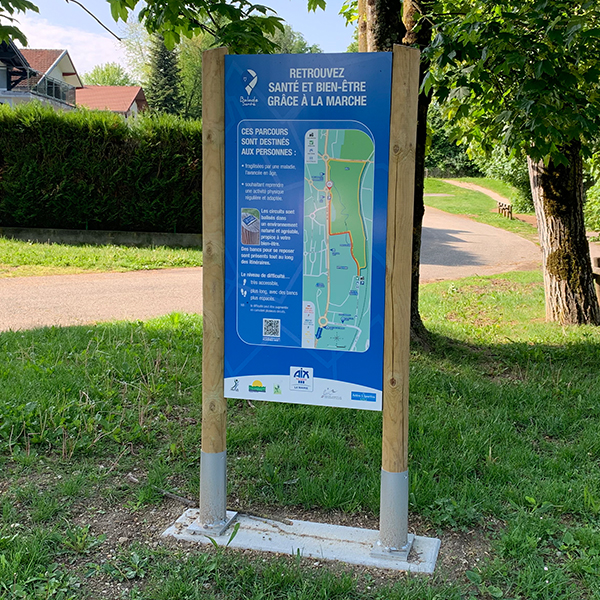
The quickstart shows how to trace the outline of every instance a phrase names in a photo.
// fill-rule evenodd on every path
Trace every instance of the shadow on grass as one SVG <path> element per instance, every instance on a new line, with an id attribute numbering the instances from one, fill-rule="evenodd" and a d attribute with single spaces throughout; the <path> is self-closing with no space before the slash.
<path id="1" fill-rule="evenodd" d="M 598 514 L 589 498 L 590 490 L 600 490 L 600 442 L 596 433 L 600 424 L 600 389 L 597 366 L 600 359 L 600 344 L 595 340 L 575 342 L 564 345 L 536 344 L 509 341 L 496 344 L 473 344 L 431 333 L 431 352 L 413 351 L 411 366 L 411 420 L 410 445 L 413 503 L 427 514 L 437 507 L 435 519 L 460 520 L 442 513 L 449 511 L 459 515 L 474 510 L 480 515 L 494 515 L 500 518 L 516 506 L 527 507 L 530 498 L 550 503 L 564 512 L 592 517 Z"/>

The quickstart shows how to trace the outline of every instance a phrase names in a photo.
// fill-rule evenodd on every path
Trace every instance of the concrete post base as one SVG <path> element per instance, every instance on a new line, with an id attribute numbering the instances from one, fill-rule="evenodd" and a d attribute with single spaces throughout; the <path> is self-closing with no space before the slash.
<path id="1" fill-rule="evenodd" d="M 230 541 L 231 530 L 225 531 L 219 536 L 209 535 L 219 546 L 287 554 L 326 560 L 331 560 L 379 568 L 432 574 L 435 568 L 440 545 L 440 539 L 413 536 L 412 548 L 406 556 L 400 552 L 373 553 L 379 538 L 379 531 L 302 521 L 279 521 L 239 514 L 236 521 L 241 524 L 237 533 Z M 210 544 L 207 534 L 199 535 L 190 533 L 190 526 L 199 516 L 199 509 L 189 509 L 170 527 L 162 535 L 202 544 Z M 201 533 L 197 528 L 194 532 Z"/>

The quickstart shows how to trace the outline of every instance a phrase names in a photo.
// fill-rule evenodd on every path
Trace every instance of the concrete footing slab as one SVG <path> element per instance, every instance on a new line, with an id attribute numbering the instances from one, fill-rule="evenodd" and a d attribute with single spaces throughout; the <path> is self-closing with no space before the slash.
<path id="1" fill-rule="evenodd" d="M 380 531 L 295 520 L 279 521 L 238 513 L 236 521 L 240 526 L 235 536 L 230 540 L 233 530 L 233 526 L 217 537 L 210 536 L 220 546 L 233 548 L 272 552 L 317 559 L 338 561 L 370 567 L 432 574 L 435 568 L 440 545 L 440 539 L 415 536 L 409 556 L 398 556 L 391 552 L 371 552 L 377 545 Z M 213 544 L 206 536 L 193 533 L 195 523 L 199 515 L 198 509 L 189 509 L 171 526 L 161 535 L 200 544 Z"/>

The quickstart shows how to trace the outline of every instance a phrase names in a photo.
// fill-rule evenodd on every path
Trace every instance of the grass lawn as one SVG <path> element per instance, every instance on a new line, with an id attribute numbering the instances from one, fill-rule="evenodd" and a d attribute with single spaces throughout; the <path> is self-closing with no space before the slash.
<path id="1" fill-rule="evenodd" d="M 495 179 L 483 177 L 465 177 L 461 178 L 457 178 L 458 181 L 471 183 L 482 186 L 495 192 L 510 200 L 513 196 L 517 194 L 518 190 L 512 186 L 504 182 Z"/>
<path id="2" fill-rule="evenodd" d="M 493 211 L 497 205 L 493 199 L 482 193 L 465 189 L 446 183 L 440 179 L 426 178 L 425 183 L 425 194 L 448 194 L 448 196 L 428 196 L 424 198 L 425 205 L 456 214 L 467 216 L 479 222 L 494 226 L 520 235 L 537 243 L 538 238 L 537 231 L 533 226 L 517 219 L 511 220 Z M 485 183 L 493 180 L 480 180 L 473 178 L 467 178 L 463 181 L 471 181 L 481 186 L 493 188 Z M 498 193 L 502 193 L 499 189 L 495 189 Z"/>
<path id="3" fill-rule="evenodd" d="M 158 536 L 185 508 L 157 492 L 156 487 L 195 499 L 199 491 L 202 325 L 200 317 L 175 314 L 153 321 L 0 333 L 0 598 L 263 599 L 425 600 L 471 598 L 582 600 L 600 597 L 600 332 L 594 327 L 565 328 L 543 322 L 543 284 L 538 273 L 515 273 L 422 286 L 422 314 L 434 340 L 432 352 L 411 349 L 410 528 L 418 534 L 441 536 L 442 549 L 435 576 L 423 577 L 353 568 L 316 561 L 164 542 Z M 382 415 L 373 412 L 230 400 L 228 420 L 229 507 L 267 515 L 377 527 Z M 131 471 L 141 483 L 126 478 Z"/>
<path id="4" fill-rule="evenodd" d="M 0 278 L 5 277 L 40 275 L 71 274 L 89 271 L 129 271 L 151 269 L 202 266 L 202 249 L 175 249 L 162 247 L 146 248 L 136 248 L 121 246 L 93 246 L 89 245 L 73 246 L 58 244 L 42 244 L 13 240 L 0 237 Z"/>

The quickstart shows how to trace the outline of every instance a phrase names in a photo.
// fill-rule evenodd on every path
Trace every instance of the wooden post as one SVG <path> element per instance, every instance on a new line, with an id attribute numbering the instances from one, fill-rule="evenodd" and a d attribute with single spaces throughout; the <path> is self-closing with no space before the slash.
<path id="1" fill-rule="evenodd" d="M 202 188 L 203 210 L 203 350 L 202 373 L 202 440 L 200 490 L 200 530 L 219 531 L 227 523 L 226 506 L 226 420 L 227 404 L 224 393 L 224 219 L 224 108 L 225 48 L 218 48 L 204 52 L 202 68 L 203 122 L 203 181 Z"/>
<path id="2" fill-rule="evenodd" d="M 417 115 L 417 106 L 419 83 L 419 50 L 395 44 L 393 51 L 392 91 L 387 236 L 386 267 L 384 363 L 383 392 L 383 426 L 380 530 L 379 549 L 390 552 L 410 550 L 408 535 L 408 419 L 411 269 Z"/>

